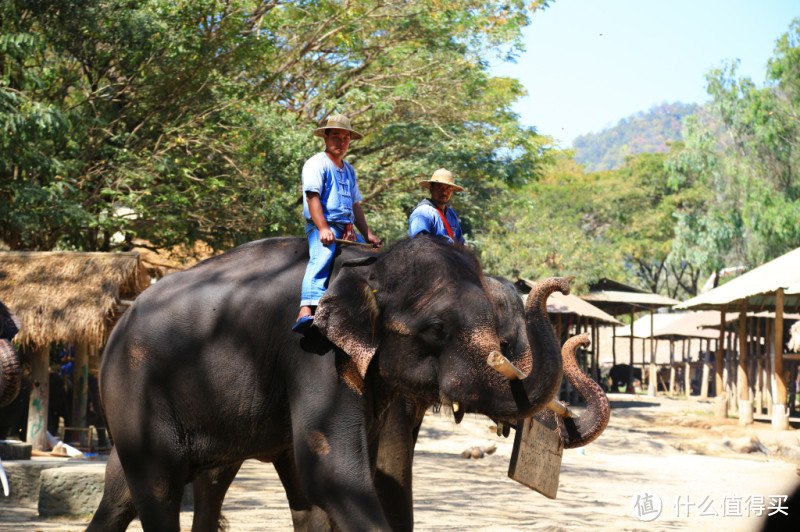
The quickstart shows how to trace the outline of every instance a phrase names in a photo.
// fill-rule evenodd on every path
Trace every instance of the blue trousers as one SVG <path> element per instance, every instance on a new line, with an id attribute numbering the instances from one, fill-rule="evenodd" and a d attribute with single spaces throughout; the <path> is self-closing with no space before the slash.
<path id="1" fill-rule="evenodd" d="M 309 245 L 309 260 L 302 283 L 300 306 L 316 306 L 326 290 L 330 275 L 334 255 L 337 245 L 336 241 L 329 246 L 324 246 L 320 241 L 318 228 L 312 223 L 306 223 L 306 234 Z M 345 231 L 345 224 L 329 223 L 329 227 L 333 232 L 336 239 L 342 238 Z M 364 242 L 362 238 L 358 236 L 359 242 Z"/>

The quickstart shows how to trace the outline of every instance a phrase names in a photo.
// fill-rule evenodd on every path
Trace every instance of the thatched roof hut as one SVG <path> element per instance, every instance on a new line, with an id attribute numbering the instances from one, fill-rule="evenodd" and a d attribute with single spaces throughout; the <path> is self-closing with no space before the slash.
<path id="1" fill-rule="evenodd" d="M 21 331 L 13 340 L 24 347 L 39 348 L 58 341 L 100 346 L 104 343 L 121 314 L 119 302 L 134 298 L 149 285 L 149 278 L 138 253 L 52 252 L 10 252 L 0 252 L 0 300 L 14 310 L 22 323 Z"/>

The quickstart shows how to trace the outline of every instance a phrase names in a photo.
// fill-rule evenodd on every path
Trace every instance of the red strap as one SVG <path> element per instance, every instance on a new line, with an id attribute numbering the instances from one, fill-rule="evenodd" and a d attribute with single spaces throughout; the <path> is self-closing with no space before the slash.
<path id="1" fill-rule="evenodd" d="M 437 208 L 435 208 L 435 209 L 441 218 L 443 222 L 447 232 L 451 239 L 455 240 L 453 232 L 442 211 Z"/>

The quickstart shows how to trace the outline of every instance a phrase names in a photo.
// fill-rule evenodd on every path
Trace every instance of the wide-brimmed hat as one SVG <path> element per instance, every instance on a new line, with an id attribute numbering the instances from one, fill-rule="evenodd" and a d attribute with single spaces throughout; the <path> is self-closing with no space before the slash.
<path id="1" fill-rule="evenodd" d="M 420 181 L 419 184 L 424 188 L 429 189 L 431 183 L 439 183 L 448 185 L 452 187 L 454 192 L 459 192 L 464 190 L 464 188 L 455 184 L 453 174 L 449 171 L 441 167 L 440 169 L 436 170 L 430 179 Z"/>
<path id="2" fill-rule="evenodd" d="M 327 129 L 342 129 L 351 132 L 351 140 L 357 140 L 363 138 L 362 134 L 352 129 L 350 121 L 348 117 L 342 114 L 339 114 L 329 117 L 326 125 L 318 128 L 313 131 L 313 136 L 324 137 L 324 131 Z"/>

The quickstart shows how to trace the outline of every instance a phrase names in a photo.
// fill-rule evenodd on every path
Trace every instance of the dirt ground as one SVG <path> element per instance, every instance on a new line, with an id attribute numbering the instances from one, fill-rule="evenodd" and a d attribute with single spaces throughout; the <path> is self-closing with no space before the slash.
<path id="1" fill-rule="evenodd" d="M 557 499 L 551 500 L 508 478 L 507 471 L 513 440 L 495 436 L 486 417 L 468 416 L 457 426 L 449 415 L 429 413 L 422 426 L 414 466 L 415 528 L 424 531 L 565 531 L 584 530 L 617 532 L 633 530 L 728 531 L 753 531 L 761 529 L 764 514 L 783 511 L 780 496 L 788 496 L 800 482 L 798 463 L 780 455 L 780 447 L 800 446 L 800 430 L 775 431 L 764 421 L 744 428 L 734 419 L 721 420 L 713 417 L 713 402 L 613 395 L 611 423 L 599 440 L 584 448 L 564 451 Z M 273 468 L 252 460 L 244 465 L 225 499 L 224 510 L 231 531 L 291 530 L 291 522 L 287 502 Z M 1 510 L 0 530 L 63 531 L 82 531 L 90 518 L 40 519 L 33 507 Z M 496 444 L 497 451 L 481 459 L 461 458 L 466 448 Z M 762 444 L 761 451 L 742 453 L 733 449 L 744 440 Z M 662 506 L 659 516 L 650 522 L 637 519 L 634 510 L 644 517 L 655 516 L 656 495 Z M 182 512 L 182 530 L 191 529 L 191 511 Z M 137 520 L 128 530 L 142 530 Z"/>

